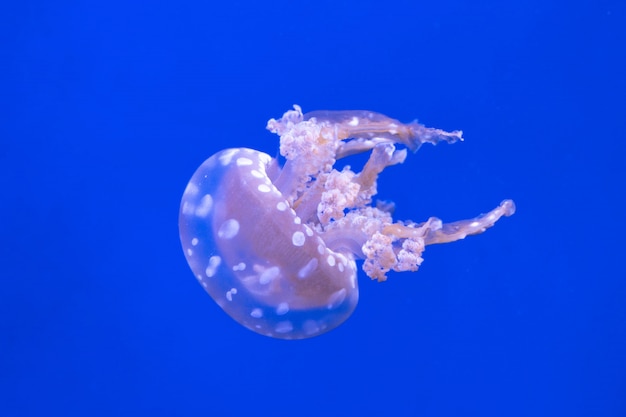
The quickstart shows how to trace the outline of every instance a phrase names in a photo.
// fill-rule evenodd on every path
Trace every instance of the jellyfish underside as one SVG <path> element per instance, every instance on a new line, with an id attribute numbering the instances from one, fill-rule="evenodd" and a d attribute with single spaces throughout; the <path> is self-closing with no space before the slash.
<path id="1" fill-rule="evenodd" d="M 381 114 L 368 111 L 317 111 L 303 114 L 297 105 L 293 110 L 287 112 L 280 120 L 270 119 L 267 129 L 281 136 L 281 153 L 286 159 L 285 164 L 273 180 L 274 184 L 287 199 L 302 220 L 314 226 L 328 247 L 335 251 L 352 253 L 356 258 L 364 261 L 363 270 L 370 278 L 385 282 L 388 271 L 416 271 L 424 259 L 420 256 L 427 245 L 452 242 L 484 231 L 495 224 L 500 217 L 513 215 L 515 206 L 512 200 L 504 200 L 495 209 L 474 218 L 446 223 L 433 216 L 423 223 L 392 221 L 392 206 L 379 203 L 372 207 L 372 198 L 377 192 L 377 177 L 385 168 L 404 162 L 408 149 L 415 152 L 426 142 L 435 145 L 441 142 L 452 143 L 463 140 L 461 131 L 448 132 L 438 129 L 428 128 L 416 122 L 405 124 Z M 362 170 L 356 173 L 346 166 L 341 172 L 332 167 L 338 159 L 368 151 L 372 151 Z M 407 149 L 396 149 L 396 144 L 404 145 Z"/>

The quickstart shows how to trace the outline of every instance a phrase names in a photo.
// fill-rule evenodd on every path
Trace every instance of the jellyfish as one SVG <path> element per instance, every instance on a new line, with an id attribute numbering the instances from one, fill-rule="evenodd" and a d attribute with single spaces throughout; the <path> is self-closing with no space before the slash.
<path id="1" fill-rule="evenodd" d="M 198 281 L 221 308 L 238 323 L 259 334 L 280 339 L 302 339 L 316 336 L 334 329 L 351 316 L 358 302 L 358 262 L 365 275 L 380 282 L 385 281 L 390 271 L 417 271 L 423 260 L 422 255 L 427 245 L 451 242 L 484 232 L 501 218 L 515 213 L 513 200 L 505 200 L 488 213 L 470 219 L 446 223 L 433 216 L 421 223 L 393 220 L 393 204 L 373 200 L 377 193 L 377 178 L 385 168 L 405 162 L 408 151 L 416 152 L 422 144 L 452 143 L 463 140 L 461 131 L 446 132 L 414 122 L 405 124 L 381 114 L 369 111 L 315 111 L 304 114 L 297 104 L 279 119 L 270 119 L 266 128 L 280 137 L 280 151 L 285 164 L 261 151 L 245 148 L 225 149 L 208 158 L 194 173 L 183 194 L 179 216 L 180 237 L 186 260 Z M 338 161 L 349 156 L 368 152 L 369 157 L 360 171 L 355 172 L 347 165 L 340 170 L 335 167 Z"/>

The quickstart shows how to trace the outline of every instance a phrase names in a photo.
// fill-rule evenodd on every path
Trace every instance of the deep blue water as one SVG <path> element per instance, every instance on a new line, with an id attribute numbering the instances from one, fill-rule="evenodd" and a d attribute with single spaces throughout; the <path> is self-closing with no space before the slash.
<path id="1" fill-rule="evenodd" d="M 452 416 L 626 416 L 626 289 L 624 205 L 625 183 L 626 7 L 622 1 L 529 1 L 522 2 L 418 1 L 212 2 L 15 2 L 0 13 L 0 191 L 0 416 Z M 463 130 L 467 141 L 453 145 L 425 146 L 401 165 L 386 170 L 380 182 L 380 196 L 397 202 L 397 217 L 421 221 L 435 214 L 447 221 L 471 217 L 495 207 L 504 197 L 516 200 L 518 212 L 484 234 L 455 243 L 428 248 L 420 272 L 395 274 L 383 285 L 360 276 L 361 298 L 355 314 L 338 329 L 316 338 L 293 342 L 265 338 L 247 330 L 226 316 L 196 282 L 179 246 L 177 219 L 180 198 L 190 176 L 205 159 L 222 148 L 246 146 L 276 155 L 278 141 L 264 129 L 267 119 L 279 116 L 296 102 L 305 109 L 371 109 L 408 122 L 415 118 L 432 127 Z"/>

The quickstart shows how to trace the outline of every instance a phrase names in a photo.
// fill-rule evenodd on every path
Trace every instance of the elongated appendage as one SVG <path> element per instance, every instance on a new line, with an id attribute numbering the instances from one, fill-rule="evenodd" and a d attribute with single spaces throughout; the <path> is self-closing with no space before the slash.
<path id="1" fill-rule="evenodd" d="M 468 236 L 482 233 L 492 226 L 503 216 L 508 217 L 515 213 L 515 203 L 511 200 L 504 200 L 500 205 L 488 213 L 476 217 L 472 219 L 463 220 L 449 223 L 443 223 L 440 219 L 433 217 L 423 224 L 415 226 L 406 226 L 399 224 L 395 224 L 389 225 L 384 228 L 384 233 L 400 238 L 422 238 L 425 246 L 435 244 L 448 243 L 463 239 Z"/>
<path id="2" fill-rule="evenodd" d="M 504 200 L 498 207 L 486 214 L 477 217 L 473 219 L 463 220 L 450 223 L 444 223 L 440 229 L 432 230 L 426 235 L 425 240 L 426 245 L 442 243 L 447 243 L 462 239 L 468 236 L 482 233 L 492 226 L 503 216 L 511 216 L 515 211 L 515 203 L 511 200 Z"/>

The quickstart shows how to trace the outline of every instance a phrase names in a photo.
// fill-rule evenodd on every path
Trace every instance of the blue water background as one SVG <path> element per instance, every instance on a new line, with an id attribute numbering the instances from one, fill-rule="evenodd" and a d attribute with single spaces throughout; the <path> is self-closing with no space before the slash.
<path id="1" fill-rule="evenodd" d="M 359 1 L 183 2 L 123 1 L 13 2 L 2 6 L 0 64 L 0 416 L 616 416 L 626 416 L 626 284 L 624 227 L 626 100 L 626 7 L 623 1 Z M 315 339 L 293 342 L 265 338 L 246 330 L 223 313 L 197 283 L 187 265 L 178 240 L 177 217 L 181 194 L 194 170 L 214 152 L 227 147 L 250 147 L 276 155 L 277 138 L 263 129 L 268 118 L 280 116 L 296 102 L 305 109 L 371 109 L 408 122 L 416 118 L 430 126 L 465 130 L 465 143 L 424 147 L 403 164 L 386 170 L 379 184 L 380 197 L 396 201 L 398 218 L 422 221 L 434 214 L 448 221 L 471 217 L 495 207 L 503 198 L 515 199 L 519 211 L 482 235 L 428 249 L 419 273 L 392 274 L 384 285 L 360 276 L 361 300 L 355 313 L 342 327 Z"/>

